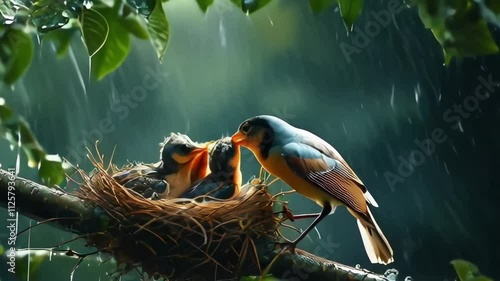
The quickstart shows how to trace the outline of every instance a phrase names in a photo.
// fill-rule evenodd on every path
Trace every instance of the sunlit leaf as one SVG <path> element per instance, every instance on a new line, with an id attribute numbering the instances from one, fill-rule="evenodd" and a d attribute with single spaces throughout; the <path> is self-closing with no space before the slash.
<path id="1" fill-rule="evenodd" d="M 56 51 L 58 57 L 61 57 L 65 55 L 69 47 L 74 34 L 76 33 L 77 29 L 73 28 L 69 28 L 71 29 L 60 29 L 52 31 L 46 34 L 43 38 L 43 40 L 46 40 L 51 42 L 55 45 Z"/>
<path id="2" fill-rule="evenodd" d="M 241 4 L 241 6 L 242 10 L 246 13 L 253 13 L 262 8 L 271 2 L 271 0 L 243 0 Z"/>
<path id="3" fill-rule="evenodd" d="M 338 0 L 309 0 L 309 4 L 313 12 L 317 13 L 325 10 L 329 7 L 338 2 Z"/>
<path id="4" fill-rule="evenodd" d="M 477 266 L 470 262 L 464 260 L 456 259 L 457 260 L 453 260 L 450 262 L 453 266 L 460 280 L 461 281 L 467 281 L 473 274 L 477 274 L 479 271 L 477 267 Z"/>
<path id="5" fill-rule="evenodd" d="M 57 185 L 62 183 L 65 178 L 65 172 L 62 165 L 62 159 L 57 155 L 45 155 L 45 156 L 40 163 L 39 168 L 39 176 L 43 182 L 49 186 Z"/>
<path id="6" fill-rule="evenodd" d="M 38 281 L 38 273 L 41 265 L 48 259 L 49 255 L 48 251 L 33 250 L 28 251 L 16 252 L 16 275 L 19 280 L 25 280 Z M 29 273 L 29 278 L 27 277 Z"/>
<path id="7" fill-rule="evenodd" d="M 160 61 L 161 61 L 166 51 L 168 43 L 169 37 L 169 26 L 167 18 L 162 6 L 162 2 L 159 0 L 157 0 L 155 7 L 148 21 L 148 30 L 152 43 L 152 44 L 156 51 L 158 57 Z"/>
<path id="8" fill-rule="evenodd" d="M 110 29 L 108 22 L 104 16 L 96 10 L 90 9 L 84 9 L 84 10 L 80 18 L 82 34 L 86 48 L 90 57 L 94 56 L 105 44 L 109 35 Z"/>
<path id="9" fill-rule="evenodd" d="M 481 274 L 479 271 L 478 267 L 474 264 L 468 261 L 460 259 L 457 259 L 450 262 L 453 266 L 458 276 L 460 281 L 492 281 L 494 280 L 490 278 Z"/>
<path id="10" fill-rule="evenodd" d="M 209 6 L 213 4 L 214 0 L 196 0 L 198 4 L 198 5 L 203 12 L 206 12 Z"/>
<path id="11" fill-rule="evenodd" d="M 341 16 L 343 20 L 345 26 L 348 32 L 351 32 L 353 27 L 354 23 L 361 14 L 364 0 L 338 0 L 339 7 Z"/>
<path id="12" fill-rule="evenodd" d="M 23 75 L 30 65 L 33 57 L 34 48 L 32 38 L 22 30 L 12 28 L 8 28 L 0 38 L 0 59 L 5 68 L 4 70 L 3 79 L 7 84 L 12 84 Z"/>
<path id="13" fill-rule="evenodd" d="M 91 59 L 91 64 L 92 74 L 99 80 L 118 68 L 123 62 L 129 53 L 130 51 L 130 37 L 129 33 L 122 24 L 120 17 L 114 9 L 110 8 L 102 8 L 97 11 L 106 18 L 109 27 L 109 31 L 107 39 L 105 43 Z"/>
<path id="14" fill-rule="evenodd" d="M 131 17 L 123 19 L 122 20 L 122 25 L 133 35 L 138 38 L 143 39 L 148 39 L 149 35 L 147 31 L 141 24 L 138 17 L 134 16 L 135 17 Z"/>

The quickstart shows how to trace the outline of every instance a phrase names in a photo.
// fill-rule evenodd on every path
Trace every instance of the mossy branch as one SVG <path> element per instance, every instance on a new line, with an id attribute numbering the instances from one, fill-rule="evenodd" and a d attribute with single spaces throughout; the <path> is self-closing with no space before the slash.
<path id="1" fill-rule="evenodd" d="M 62 190 L 47 187 L 14 175 L 4 170 L 0 170 L 0 194 L 11 192 L 10 196 L 0 196 L 0 207 L 7 208 L 14 197 L 16 210 L 26 216 L 39 221 L 47 221 L 55 227 L 87 237 L 89 244 L 104 252 L 112 253 L 119 263 L 134 267 L 139 265 L 146 273 L 167 276 L 167 272 L 158 272 L 158 267 L 172 269 L 176 272 L 171 280 L 202 280 L 213 274 L 218 271 L 216 278 L 234 278 L 245 275 L 257 275 L 265 271 L 282 280 L 298 280 L 377 281 L 388 280 L 382 275 L 344 265 L 321 258 L 299 249 L 292 253 L 282 250 L 275 237 L 268 235 L 255 235 L 239 228 L 231 228 L 244 222 L 251 224 L 248 217 L 231 226 L 229 222 L 224 226 L 222 222 L 210 220 L 211 229 L 206 230 L 207 226 L 201 221 L 199 230 L 189 229 L 189 221 L 183 223 L 183 219 L 169 218 L 171 226 L 166 226 L 166 221 L 149 221 L 147 226 L 143 221 L 131 224 L 144 209 L 135 211 L 135 217 L 121 218 L 114 217 L 118 212 L 112 213 L 106 208 L 115 205 L 101 206 L 92 201 L 97 198 L 88 195 L 95 189 L 89 189 L 89 177 L 82 188 L 85 192 L 78 195 L 68 193 Z M 125 200 L 134 209 L 139 207 L 140 201 L 136 205 L 126 197 L 135 195 L 123 189 L 112 192 L 117 199 Z M 268 194 L 255 187 L 253 198 L 251 192 L 237 199 L 242 201 L 263 200 L 258 197 Z M 194 210 L 198 215 L 203 205 L 193 203 L 183 204 L 182 214 Z M 270 233 L 275 231 L 273 223 L 258 224 L 267 227 L 261 233 Z M 238 254 L 240 262 L 229 259 L 223 262 L 215 259 Z M 164 234 L 162 238 L 157 238 L 153 231 L 171 229 L 171 233 Z M 193 248 L 205 254 L 214 253 L 203 262 Z M 190 261 L 191 259 L 198 269 L 178 268 Z M 185 257 L 178 254 L 173 258 L 161 253 L 165 247 L 165 252 L 174 253 L 181 250 Z M 150 227 L 142 236 L 135 235 L 138 231 Z M 209 236 L 209 244 L 199 242 Z M 241 231 L 234 236 L 226 231 Z M 212 243 L 218 243 L 215 250 L 209 247 Z M 200 228 L 205 228 L 204 235 L 200 235 Z M 115 235 L 121 235 L 122 241 L 118 241 Z M 175 245 L 164 240 L 173 239 Z M 164 204 L 161 208 L 173 208 Z M 151 245 L 147 247 L 140 247 L 136 245 Z M 120 209 L 124 209 L 125 205 L 120 205 Z M 179 229 L 183 229 L 180 233 L 175 233 Z M 235 272 L 223 272 L 223 269 Z M 220 229 L 224 230 L 218 232 L 213 229 Z M 232 268 L 227 268 L 233 265 L 239 265 Z M 102 198 L 102 194 L 94 193 Z M 274 219 L 267 222 L 279 221 Z M 131 231 L 135 225 L 135 231 Z M 191 250 L 185 250 L 191 246 Z M 190 274 L 196 272 L 196 276 Z M 256 201 L 250 204 L 255 205 Z"/>

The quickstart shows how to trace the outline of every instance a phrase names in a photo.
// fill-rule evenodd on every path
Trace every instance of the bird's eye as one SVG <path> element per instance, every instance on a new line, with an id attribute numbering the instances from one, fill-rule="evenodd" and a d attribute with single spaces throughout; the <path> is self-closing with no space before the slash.
<path id="1" fill-rule="evenodd" d="M 182 143 L 179 147 L 180 154 L 181 152 L 184 156 L 185 155 L 189 154 L 190 150 L 190 149 L 187 145 L 183 144 Z"/>
<path id="2" fill-rule="evenodd" d="M 249 132 L 251 128 L 250 124 L 246 123 L 242 125 L 240 129 L 242 132 L 246 134 L 249 133 Z"/>

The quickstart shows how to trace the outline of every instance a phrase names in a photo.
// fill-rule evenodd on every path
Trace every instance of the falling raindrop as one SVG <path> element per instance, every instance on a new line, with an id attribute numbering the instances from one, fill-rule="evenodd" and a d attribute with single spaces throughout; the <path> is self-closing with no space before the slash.
<path id="1" fill-rule="evenodd" d="M 72 48 L 69 48 L 69 52 L 68 52 L 70 59 L 74 66 L 84 93 L 84 96 L 86 100 L 88 99 L 86 89 L 85 83 L 82 75 L 77 61 L 73 51 Z M 89 61 L 89 73 L 91 68 Z M 90 72 L 89 74 L 89 80 L 90 78 Z M 90 57 L 89 60 L 90 62 Z"/>
<path id="2" fill-rule="evenodd" d="M 461 121 L 459 121 L 458 124 L 459 131 L 463 133 L 464 131 Z"/>
<path id="3" fill-rule="evenodd" d="M 420 84 L 418 83 L 417 82 L 417 86 L 416 86 L 414 91 L 415 93 L 415 97 L 416 103 L 419 103 L 419 98 L 421 94 Z"/>
<path id="4" fill-rule="evenodd" d="M 344 123 L 342 121 L 342 125 L 345 135 L 347 135 L 348 134 Z"/>
<path id="5" fill-rule="evenodd" d="M 222 48 L 226 48 L 227 46 L 226 36 L 226 32 L 222 19 L 219 22 L 219 34 Z"/>
<path id="6" fill-rule="evenodd" d="M 395 110 L 394 103 L 395 87 L 394 83 L 392 86 L 392 89 L 390 101 L 390 105 L 393 110 Z"/>
<path id="7" fill-rule="evenodd" d="M 448 175 L 450 175 L 449 169 L 448 168 L 446 162 L 443 162 L 445 170 Z"/>

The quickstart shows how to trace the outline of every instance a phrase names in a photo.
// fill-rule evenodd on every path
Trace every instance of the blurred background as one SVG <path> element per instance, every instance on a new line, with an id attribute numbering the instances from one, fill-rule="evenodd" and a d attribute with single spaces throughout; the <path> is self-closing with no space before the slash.
<path id="1" fill-rule="evenodd" d="M 381 207 L 372 210 L 395 252 L 395 263 L 388 266 L 372 265 L 367 258 L 355 220 L 342 208 L 319 224 L 318 233 L 313 232 L 298 246 L 317 255 L 349 265 L 357 265 L 381 273 L 390 268 L 399 269 L 401 281 L 408 275 L 415 280 L 455 280 L 455 274 L 449 261 L 460 257 L 475 263 L 484 274 L 498 279 L 499 246 L 496 231 L 500 225 L 498 217 L 499 179 L 496 175 L 500 153 L 499 108 L 500 58 L 496 56 L 453 61 L 449 66 L 443 66 L 442 49 L 429 30 L 425 29 L 415 10 L 402 7 L 377 29 L 373 28 L 374 14 L 388 9 L 388 1 L 369 1 L 351 36 L 347 35 L 338 10 L 333 8 L 315 15 L 305 1 L 274 0 L 269 6 L 248 17 L 226 0 L 217 0 L 205 16 L 193 1 L 174 0 L 164 4 L 171 30 L 169 47 L 160 65 L 149 42 L 134 39 L 132 52 L 123 65 L 114 73 L 99 82 L 89 78 L 89 61 L 81 40 L 76 37 L 67 56 L 56 59 L 53 45 L 43 43 L 37 47 L 35 58 L 29 72 L 4 95 L 8 104 L 27 119 L 42 145 L 50 153 L 57 154 L 89 170 L 84 148 L 100 140 L 99 148 L 108 158 L 116 145 L 115 163 L 121 165 L 131 161 L 156 162 L 159 158 L 159 142 L 171 132 L 186 133 L 194 140 L 203 141 L 231 135 L 244 119 L 261 114 L 274 115 L 320 136 L 337 148 L 364 182 Z M 110 280 L 106 273 L 113 270 L 113 262 L 86 261 L 70 276 L 77 259 L 67 260 L 54 258 L 40 267 L 38 280 Z M 71 235 L 42 224 L 19 236 L 16 248 L 48 248 L 71 239 Z M 318 212 L 319 208 L 313 201 L 291 194 L 289 207 L 296 213 Z M 259 173 L 259 166 L 249 151 L 244 150 L 242 157 L 243 176 L 247 179 Z M 8 143 L 0 138 L 0 160 L 4 168 L 15 166 L 17 151 L 11 151 Z M 21 164 L 20 176 L 37 180 L 36 171 Z M 13 276 L 1 268 L 6 266 L 3 262 L 0 266 L 0 280 L 12 280 Z M 6 245 L 8 232 L 4 227 L 0 232 L 0 244 Z M 271 188 L 273 192 L 290 189 L 285 184 L 277 183 Z M 37 222 L 22 218 L 19 230 Z M 425 142 L 437 131 L 441 136 L 437 142 Z M 78 243 L 71 247 L 86 252 L 90 251 Z M 310 221 L 294 223 L 303 230 Z M 133 274 L 121 280 L 139 280 Z M 0 218 L 5 222 L 7 212 L 1 212 Z M 298 234 L 286 232 L 292 238 Z"/>

